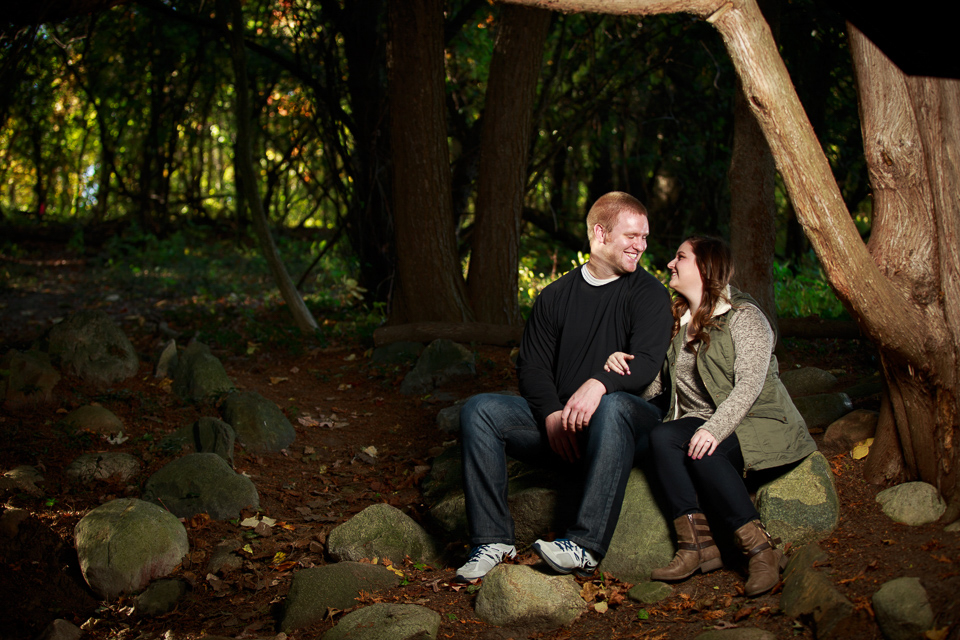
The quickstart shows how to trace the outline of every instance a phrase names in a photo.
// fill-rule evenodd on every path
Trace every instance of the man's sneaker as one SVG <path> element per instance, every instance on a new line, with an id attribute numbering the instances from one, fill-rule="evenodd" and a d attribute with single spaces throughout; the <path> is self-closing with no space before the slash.
<path id="1" fill-rule="evenodd" d="M 473 583 L 483 577 L 490 571 L 504 560 L 516 557 L 516 549 L 514 545 L 496 543 L 479 545 L 473 548 L 466 563 L 456 571 L 456 581 Z"/>
<path id="2" fill-rule="evenodd" d="M 562 574 L 567 574 L 574 572 L 583 577 L 589 577 L 595 572 L 600 561 L 594 552 L 583 548 L 568 539 L 558 539 L 553 542 L 538 540 L 533 544 L 533 550 L 555 571 Z"/>

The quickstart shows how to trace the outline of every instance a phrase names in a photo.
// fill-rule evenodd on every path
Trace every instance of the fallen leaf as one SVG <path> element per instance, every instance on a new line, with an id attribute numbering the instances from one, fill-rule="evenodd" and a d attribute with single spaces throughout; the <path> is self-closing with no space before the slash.
<path id="1" fill-rule="evenodd" d="M 606 613 L 608 609 L 608 605 L 605 601 L 601 601 L 594 604 L 594 611 L 601 614 Z"/>
<path id="2" fill-rule="evenodd" d="M 308 427 L 319 426 L 320 422 L 314 418 L 309 415 L 305 415 L 297 418 L 298 423 L 303 426 Z"/>
<path id="3" fill-rule="evenodd" d="M 586 582 L 581 589 L 580 595 L 588 604 L 595 601 L 598 593 L 600 592 L 600 588 L 592 582 Z"/>
<path id="4" fill-rule="evenodd" d="M 851 457 L 857 460 L 865 458 L 869 454 L 870 448 L 875 438 L 869 438 L 857 443 L 853 448 L 851 452 Z"/>
<path id="5" fill-rule="evenodd" d="M 270 381 L 269 384 L 271 385 L 275 385 L 285 381 L 288 381 L 290 379 L 287 377 L 270 377 Z"/>
<path id="6" fill-rule="evenodd" d="M 924 632 L 924 637 L 928 640 L 944 640 L 947 636 L 950 627 L 949 625 L 939 629 L 931 629 Z"/>

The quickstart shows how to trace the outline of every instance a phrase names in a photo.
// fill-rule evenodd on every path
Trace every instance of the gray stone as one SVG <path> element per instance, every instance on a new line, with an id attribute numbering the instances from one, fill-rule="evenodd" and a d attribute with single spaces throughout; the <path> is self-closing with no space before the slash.
<path id="1" fill-rule="evenodd" d="M 29 519 L 30 515 L 28 510 L 12 507 L 6 507 L 0 515 L 0 537 L 9 540 L 15 539 L 19 535 L 21 523 Z"/>
<path id="2" fill-rule="evenodd" d="M 628 591 L 628 597 L 633 600 L 645 604 L 652 604 L 671 596 L 674 588 L 670 585 L 662 582 L 653 581 L 651 582 L 640 582 Z"/>
<path id="3" fill-rule="evenodd" d="M 830 583 L 829 579 L 820 572 L 812 569 L 794 571 L 784 582 L 780 603 L 781 610 L 789 616 L 806 620 L 813 626 L 815 637 L 819 640 L 835 639 L 842 640 L 849 638 L 859 637 L 867 621 L 862 613 Z"/>
<path id="4" fill-rule="evenodd" d="M 907 482 L 882 491 L 877 494 L 876 499 L 885 514 L 896 522 L 913 526 L 935 522 L 942 516 L 946 509 L 946 505 L 935 487 L 927 483 L 921 482 Z"/>
<path id="5" fill-rule="evenodd" d="M 247 391 L 230 394 L 223 403 L 222 409 L 224 420 L 232 426 L 238 440 L 246 449 L 256 452 L 279 452 L 293 443 L 296 437 L 296 430 L 277 405 L 256 392 Z"/>
<path id="6" fill-rule="evenodd" d="M 756 493 L 756 505 L 765 526 L 770 534 L 781 539 L 784 544 L 800 545 L 821 540 L 835 529 L 839 520 L 839 500 L 833 481 L 833 473 L 828 461 L 820 452 L 814 452 L 783 475 L 761 486 Z"/>
<path id="7" fill-rule="evenodd" d="M 4 375 L 0 375 L 0 401 L 6 409 L 11 410 L 22 407 L 38 405 L 53 402 L 52 390 L 62 377 L 51 364 L 49 355 L 41 351 L 31 350 L 24 352 L 10 350 L 0 360 L 0 370 L 8 372 Z"/>
<path id="8" fill-rule="evenodd" d="M 439 498 L 453 491 L 462 490 L 462 477 L 461 448 L 458 444 L 448 448 L 433 459 L 429 473 L 424 479 L 422 489 L 425 499 L 431 501 Z"/>
<path id="9" fill-rule="evenodd" d="M 83 454 L 70 463 L 65 470 L 66 475 L 75 481 L 85 484 L 95 480 L 102 481 L 128 482 L 139 474 L 141 467 L 139 460 L 131 454 L 119 452 L 99 452 Z"/>
<path id="10" fill-rule="evenodd" d="M 328 550 L 331 556 L 338 561 L 348 560 L 357 561 L 366 558 L 388 558 L 395 564 L 401 564 L 407 555 L 415 562 L 434 563 L 438 557 L 436 543 L 418 523 L 398 509 L 387 504 L 381 503 L 368 507 L 331 531 L 327 538 Z"/>
<path id="11" fill-rule="evenodd" d="M 874 437 L 880 413 L 874 411 L 858 409 L 833 422 L 827 429 L 823 441 L 824 449 L 836 452 L 844 452 L 849 451 L 858 443 L 868 439 Z"/>
<path id="12" fill-rule="evenodd" d="M 951 523 L 944 528 L 945 531 L 950 532 L 960 532 L 960 519 Z"/>
<path id="13" fill-rule="evenodd" d="M 800 547 L 790 555 L 788 563 L 783 572 L 783 579 L 786 580 L 793 572 L 814 569 L 817 562 L 825 562 L 830 558 L 816 543 L 810 543 Z"/>
<path id="14" fill-rule="evenodd" d="M 580 595 L 580 587 L 572 576 L 562 576 L 546 574 L 530 566 L 501 564 L 492 570 L 484 579 L 475 602 L 475 609 L 478 617 L 489 624 L 501 626 L 530 626 L 534 625 L 554 628 L 570 624 L 587 609 L 587 604 Z"/>
<path id="15" fill-rule="evenodd" d="M 6 490 L 17 490 L 25 492 L 31 495 L 42 495 L 43 491 L 37 485 L 44 482 L 44 478 L 36 468 L 28 465 L 21 465 L 11 470 L 4 473 L 3 478 L 8 486 L 3 488 Z"/>
<path id="16" fill-rule="evenodd" d="M 83 632 L 80 628 L 68 621 L 63 619 L 56 619 L 47 625 L 43 632 L 38 636 L 37 640 L 79 640 Z"/>
<path id="17" fill-rule="evenodd" d="M 424 345 L 418 342 L 404 341 L 399 341 L 375 348 L 371 356 L 371 361 L 375 364 L 403 364 L 417 360 L 424 350 Z"/>
<path id="18" fill-rule="evenodd" d="M 58 363 L 62 370 L 87 382 L 102 387 L 128 379 L 137 373 L 140 363 L 134 347 L 126 336 L 104 311 L 85 311 L 72 314 L 62 322 L 52 327 L 43 341 L 54 363 Z"/>
<path id="19" fill-rule="evenodd" d="M 773 633 L 762 629 L 757 628 L 743 627 L 744 628 L 722 629 L 714 629 L 706 631 L 695 636 L 695 640 L 777 640 L 777 636 Z"/>
<path id="20" fill-rule="evenodd" d="M 437 339 L 430 343 L 423 352 L 414 368 L 405 376 L 400 388 L 400 393 L 407 395 L 430 393 L 437 387 L 475 377 L 475 356 L 468 348 L 447 339 Z"/>
<path id="21" fill-rule="evenodd" d="M 915 577 L 902 577 L 887 582 L 873 595 L 872 602 L 878 625 L 886 640 L 914 640 L 933 627 L 934 621 L 934 614 L 925 590 L 921 584 L 920 579 Z"/>
<path id="22" fill-rule="evenodd" d="M 73 410 L 62 419 L 63 423 L 78 431 L 83 430 L 101 434 L 118 434 L 123 432 L 123 423 L 111 410 L 99 405 L 86 405 Z"/>
<path id="23" fill-rule="evenodd" d="M 174 374 L 173 392 L 182 399 L 192 401 L 200 401 L 214 399 L 235 390 L 233 382 L 227 374 L 221 362 L 210 351 L 208 346 L 199 342 L 193 342 L 180 354 Z"/>
<path id="24" fill-rule="evenodd" d="M 343 610 L 356 606 L 360 592 L 373 593 L 396 587 L 400 580 L 398 576 L 383 566 L 352 562 L 342 562 L 315 568 L 298 570 L 294 575 L 285 603 L 280 628 L 285 632 L 311 625 L 322 620 L 327 616 L 329 608 Z"/>
<path id="25" fill-rule="evenodd" d="M 675 552 L 673 531 L 660 509 L 645 473 L 639 469 L 633 469 L 629 478 L 617 526 L 605 557 L 600 566 L 602 571 L 611 573 L 622 580 L 635 583 L 648 580 L 651 570 L 668 564 Z"/>
<path id="26" fill-rule="evenodd" d="M 779 377 L 790 395 L 795 398 L 801 396 L 825 393 L 833 389 L 839 380 L 832 373 L 815 367 L 803 367 L 805 368 L 787 370 L 781 373 Z"/>
<path id="27" fill-rule="evenodd" d="M 440 615 L 425 607 L 413 604 L 400 604 L 378 603 L 350 613 L 343 617 L 334 628 L 323 635 L 323 640 L 432 640 L 436 638 L 440 623 Z"/>
<path id="28" fill-rule="evenodd" d="M 82 573 L 89 586 L 108 601 L 121 594 L 138 591 L 154 579 L 166 576 L 176 568 L 189 550 L 188 537 L 183 524 L 171 513 L 151 503 L 134 499 L 120 499 L 109 502 L 94 509 L 81 519 L 75 527 L 75 543 Z"/>
<path id="29" fill-rule="evenodd" d="M 259 496 L 253 483 L 248 477 L 235 473 L 221 457 L 212 453 L 192 453 L 170 462 L 151 476 L 145 484 L 143 500 L 163 505 L 178 517 L 188 518 L 201 513 L 206 513 L 215 520 L 225 520 L 239 516 L 243 508 L 259 509 Z"/>
<path id="30" fill-rule="evenodd" d="M 823 429 L 853 410 L 852 400 L 846 393 L 828 393 L 794 398 L 794 403 L 804 419 L 809 429 Z"/>
<path id="31" fill-rule="evenodd" d="M 441 409 L 438 413 L 436 423 L 438 430 L 445 433 L 459 433 L 460 429 L 460 411 L 462 403 L 457 404 Z"/>
<path id="32" fill-rule="evenodd" d="M 167 451 L 177 452 L 185 450 L 198 453 L 215 453 L 225 460 L 232 467 L 235 442 L 235 433 L 231 425 L 217 418 L 211 417 L 202 417 L 192 425 L 183 427 L 164 437 L 160 443 L 161 448 Z"/>
<path id="33" fill-rule="evenodd" d="M 135 600 L 135 609 L 138 614 L 148 616 L 158 616 L 172 611 L 187 591 L 187 583 L 177 579 L 163 579 L 152 582 Z"/>
<path id="34" fill-rule="evenodd" d="M 179 359 L 176 341 L 172 339 L 167 342 L 158 358 L 157 364 L 154 371 L 154 377 L 161 379 L 171 377 L 176 369 Z"/>
<path id="35" fill-rule="evenodd" d="M 845 393 L 854 399 L 859 399 L 875 395 L 882 393 L 883 383 L 881 374 L 878 372 L 860 381 L 845 389 Z"/>

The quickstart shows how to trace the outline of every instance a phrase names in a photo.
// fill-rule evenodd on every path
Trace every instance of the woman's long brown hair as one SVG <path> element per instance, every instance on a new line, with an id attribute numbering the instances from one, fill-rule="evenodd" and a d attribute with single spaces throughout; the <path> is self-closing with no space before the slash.
<path id="1" fill-rule="evenodd" d="M 720 238 L 705 236 L 690 236 L 685 241 L 691 244 L 703 285 L 703 291 L 698 310 L 690 320 L 693 336 L 688 345 L 700 342 L 704 351 L 709 348 L 710 343 L 709 328 L 720 328 L 720 322 L 713 318 L 713 311 L 724 296 L 724 292 L 734 274 L 732 255 L 728 244 Z M 689 308 L 688 301 L 681 295 L 677 295 L 672 304 L 672 310 L 674 318 L 673 334 L 674 338 L 680 331 L 680 320 Z"/>

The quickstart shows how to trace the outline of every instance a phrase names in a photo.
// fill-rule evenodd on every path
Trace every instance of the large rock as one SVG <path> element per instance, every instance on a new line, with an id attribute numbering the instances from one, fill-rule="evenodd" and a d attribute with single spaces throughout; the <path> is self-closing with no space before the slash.
<path id="1" fill-rule="evenodd" d="M 647 580 L 652 569 L 668 564 L 675 552 L 673 531 L 660 509 L 645 472 L 639 469 L 633 469 L 629 478 L 619 520 L 607 553 L 600 566 L 602 571 L 611 573 L 623 581 L 636 582 Z"/>
<path id="2" fill-rule="evenodd" d="M 285 603 L 280 628 L 285 632 L 311 625 L 324 619 L 328 613 L 328 608 L 344 610 L 356 606 L 360 592 L 373 593 L 396 587 L 399 583 L 399 577 L 385 567 L 366 563 L 342 562 L 315 568 L 303 569 L 295 573 Z"/>
<path id="3" fill-rule="evenodd" d="M 412 604 L 401 604 L 379 603 L 355 611 L 343 617 L 334 628 L 323 635 L 323 640 L 432 640 L 436 638 L 440 623 L 439 614 L 425 607 Z"/>
<path id="4" fill-rule="evenodd" d="M 780 373 L 780 379 L 790 395 L 794 397 L 825 393 L 833 389 L 839 380 L 832 373 L 815 367 L 805 367 L 798 369 L 791 369 Z"/>
<path id="5" fill-rule="evenodd" d="M 0 403 L 9 410 L 27 406 L 33 406 L 54 401 L 52 391 L 62 377 L 51 364 L 49 354 L 36 350 L 24 352 L 10 350 L 0 360 L 0 371 L 5 371 L 7 375 L 0 375 Z"/>
<path id="6" fill-rule="evenodd" d="M 846 415 L 829 425 L 824 436 L 823 445 L 826 450 L 836 452 L 844 452 L 849 451 L 858 443 L 873 437 L 876 431 L 879 416 L 878 412 L 862 409 L 858 409 Z"/>
<path id="7" fill-rule="evenodd" d="M 119 452 L 99 452 L 82 454 L 68 465 L 65 471 L 66 475 L 77 482 L 84 484 L 94 481 L 109 481 L 121 483 L 128 482 L 139 474 L 141 466 L 139 460 L 131 454 Z"/>
<path id="8" fill-rule="evenodd" d="M 214 453 L 220 456 L 232 467 L 234 459 L 235 433 L 231 425 L 217 418 L 211 417 L 201 417 L 194 424 L 180 428 L 162 439 L 160 445 L 163 450 L 179 452 L 185 449 L 191 452 L 202 453 Z"/>
<path id="9" fill-rule="evenodd" d="M 110 600 L 123 593 L 138 591 L 154 579 L 166 576 L 178 565 L 189 550 L 188 537 L 183 524 L 171 513 L 151 503 L 134 499 L 120 499 L 109 502 L 94 509 L 81 519 L 75 527 L 75 543 L 82 573 L 90 587 L 106 599 Z"/>
<path id="10" fill-rule="evenodd" d="M 88 431 L 107 435 L 123 433 L 123 423 L 111 410 L 99 405 L 86 405 L 73 410 L 63 418 L 62 422 L 77 431 Z"/>
<path id="11" fill-rule="evenodd" d="M 97 386 L 105 386 L 128 379 L 137 373 L 139 366 L 139 359 L 133 346 L 126 336 L 104 311 L 80 311 L 70 316 L 50 330 L 45 339 L 46 349 L 53 359 L 65 371 Z"/>
<path id="12" fill-rule="evenodd" d="M 924 632 L 932 628 L 934 623 L 934 614 L 925 590 L 921 584 L 919 578 L 911 577 L 902 577 L 887 582 L 873 595 L 872 602 L 878 626 L 887 640 L 913 640 L 921 637 Z"/>
<path id="13" fill-rule="evenodd" d="M 205 513 L 215 520 L 225 520 L 239 516 L 243 508 L 259 509 L 259 496 L 253 483 L 248 477 L 235 473 L 222 457 L 212 453 L 194 453 L 186 455 L 167 464 L 147 480 L 144 490 L 143 499 L 164 506 L 178 517 L 188 518 L 200 513 Z"/>
<path id="14" fill-rule="evenodd" d="M 277 405 L 256 392 L 247 391 L 229 394 L 222 406 L 224 420 L 232 426 L 238 440 L 246 449 L 256 452 L 278 452 L 288 447 L 295 440 L 296 434 L 295 429 Z"/>
<path id="15" fill-rule="evenodd" d="M 193 342 L 179 355 L 174 372 L 174 380 L 173 389 L 176 395 L 184 400 L 199 401 L 213 399 L 235 390 L 233 382 L 227 374 L 220 360 L 213 355 L 207 345 L 199 342 Z"/>
<path id="16" fill-rule="evenodd" d="M 833 473 L 828 461 L 820 452 L 814 452 L 783 475 L 761 486 L 756 494 L 756 505 L 767 530 L 775 537 L 780 537 L 784 544 L 800 545 L 818 541 L 836 529 L 839 519 L 839 500 L 833 481 Z"/>
<path id="17" fill-rule="evenodd" d="M 501 626 L 540 626 L 553 628 L 571 624 L 588 606 L 580 595 L 580 588 L 572 576 L 562 576 L 547 574 L 529 566 L 501 564 L 488 573 L 476 598 L 475 607 L 478 617 L 486 623 Z"/>
<path id="18" fill-rule="evenodd" d="M 808 428 L 812 430 L 825 428 L 829 425 L 853 410 L 852 400 L 846 393 L 828 393 L 794 398 L 794 403 L 804 419 Z"/>
<path id="19" fill-rule="evenodd" d="M 863 614 L 844 596 L 835 588 L 827 577 L 815 569 L 801 569 L 793 572 L 785 579 L 780 602 L 780 609 L 790 617 L 805 619 L 812 626 L 817 640 L 842 640 L 859 637 L 867 622 Z"/>
<path id="20" fill-rule="evenodd" d="M 473 377 L 476 373 L 474 354 L 464 346 L 447 339 L 437 339 L 430 343 L 420 356 L 414 368 L 405 376 L 400 388 L 401 393 L 407 395 L 430 393 L 434 388 Z"/>
<path id="21" fill-rule="evenodd" d="M 349 560 L 356 561 L 366 558 L 387 558 L 396 564 L 402 563 L 407 555 L 415 562 L 434 563 L 438 557 L 436 543 L 422 527 L 398 509 L 387 504 L 381 503 L 368 507 L 331 531 L 327 539 L 329 553 L 337 561 Z"/>
<path id="22" fill-rule="evenodd" d="M 188 586 L 184 581 L 177 579 L 163 579 L 152 582 L 135 600 L 135 609 L 138 614 L 146 616 L 158 616 L 172 611 L 187 592 Z"/>
<path id="23" fill-rule="evenodd" d="M 942 516 L 946 509 L 946 505 L 936 488 L 928 483 L 920 482 L 908 482 L 887 489 L 877 494 L 876 499 L 885 514 L 896 522 L 914 526 L 935 522 Z"/>

